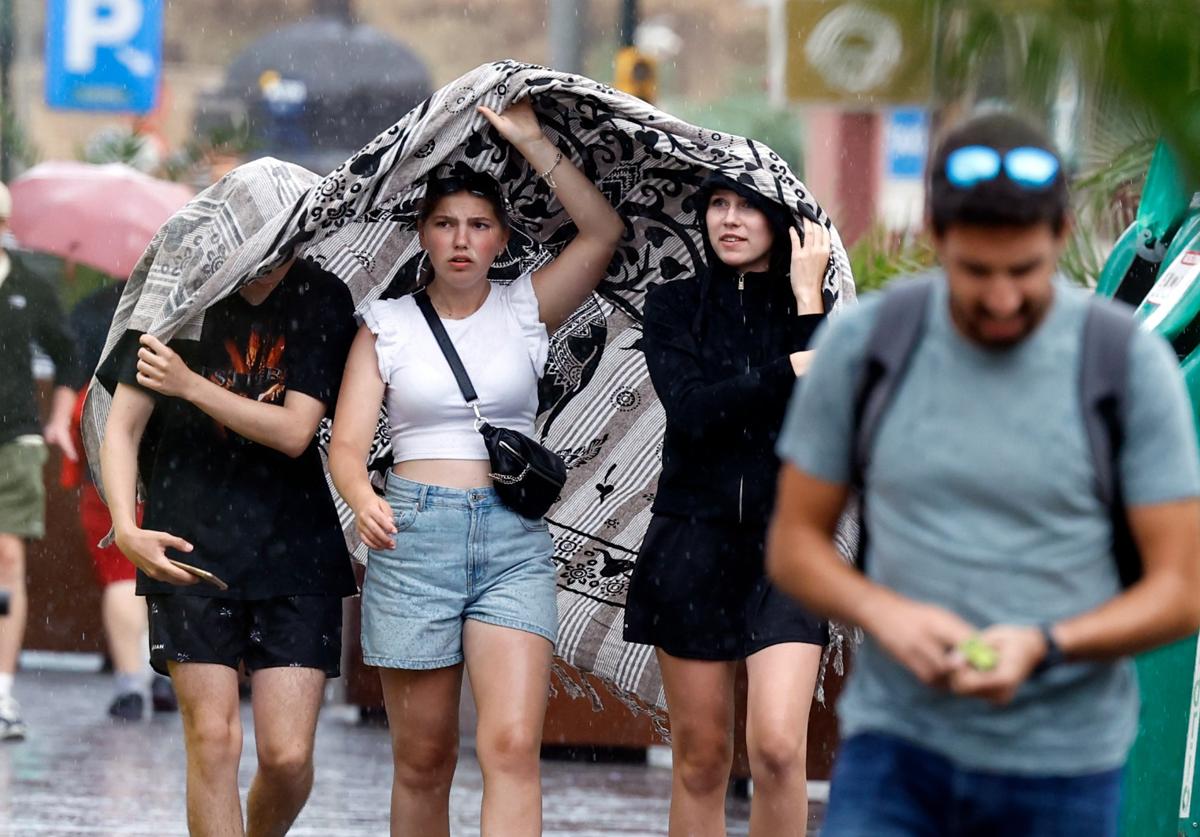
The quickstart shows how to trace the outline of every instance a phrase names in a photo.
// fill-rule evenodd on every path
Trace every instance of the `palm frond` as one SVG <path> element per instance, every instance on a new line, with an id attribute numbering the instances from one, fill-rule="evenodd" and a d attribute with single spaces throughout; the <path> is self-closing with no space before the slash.
<path id="1" fill-rule="evenodd" d="M 934 265 L 935 261 L 934 251 L 927 237 L 910 233 L 900 234 L 888 231 L 883 225 L 877 224 L 868 230 L 850 249 L 848 253 L 856 287 L 859 293 L 879 289 L 896 277 L 923 271 Z"/>

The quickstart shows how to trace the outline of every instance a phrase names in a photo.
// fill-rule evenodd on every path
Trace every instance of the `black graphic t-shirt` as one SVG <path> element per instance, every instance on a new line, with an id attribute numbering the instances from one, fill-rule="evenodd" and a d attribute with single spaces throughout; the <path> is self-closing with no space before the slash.
<path id="1" fill-rule="evenodd" d="M 240 436 L 183 399 L 159 396 L 139 453 L 139 469 L 147 490 L 143 528 L 169 532 L 191 542 L 192 553 L 168 555 L 210 571 L 229 583 L 225 593 L 206 583 L 181 588 L 138 575 L 137 592 L 142 595 L 180 593 L 247 600 L 293 595 L 353 595 L 356 589 L 345 541 L 322 466 L 316 439 L 296 458 Z M 201 341 L 174 341 L 171 346 L 193 370 L 237 395 L 280 406 L 290 389 L 323 401 L 331 417 L 348 352 L 356 329 L 350 292 L 334 275 L 300 259 L 261 305 L 252 305 L 236 292 L 206 311 Z M 97 374 L 102 380 L 135 385 L 139 333 L 130 330 Z"/>

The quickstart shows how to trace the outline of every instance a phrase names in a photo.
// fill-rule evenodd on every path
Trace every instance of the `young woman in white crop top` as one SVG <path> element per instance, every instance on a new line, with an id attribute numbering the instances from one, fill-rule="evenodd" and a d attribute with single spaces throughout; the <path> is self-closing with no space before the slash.
<path id="1" fill-rule="evenodd" d="M 337 407 L 328 464 L 335 484 L 356 515 L 356 529 L 371 550 L 362 595 L 364 661 L 380 670 L 393 744 L 392 834 L 448 835 L 449 788 L 457 759 L 459 693 L 465 663 L 478 709 L 477 752 L 483 774 L 482 832 L 539 835 L 541 827 L 539 751 L 557 623 L 553 545 L 544 520 L 523 518 L 500 503 L 492 487 L 487 452 L 444 356 L 411 296 L 371 303 L 361 313 L 363 323 L 351 350 Z M 538 382 L 547 360 L 549 334 L 585 300 L 602 278 L 625 226 L 597 188 L 544 137 L 532 107 L 525 101 L 498 115 L 483 106 L 478 110 L 550 185 L 578 228 L 578 234 L 554 261 L 506 286 L 489 282 L 488 267 L 507 245 L 508 221 L 497 182 L 481 174 L 430 181 L 419 216 L 418 231 L 432 275 L 425 288 L 480 396 L 480 410 L 494 424 L 533 434 Z M 387 402 L 395 460 L 384 498 L 374 494 L 364 465 L 383 400 Z"/>

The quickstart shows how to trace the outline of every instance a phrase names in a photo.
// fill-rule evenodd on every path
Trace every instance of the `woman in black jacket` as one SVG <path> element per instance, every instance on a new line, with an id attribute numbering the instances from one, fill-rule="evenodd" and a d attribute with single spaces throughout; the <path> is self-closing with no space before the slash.
<path id="1" fill-rule="evenodd" d="M 624 639 L 657 647 L 672 729 L 673 771 L 670 834 L 724 835 L 724 795 L 731 768 L 735 663 L 746 659 L 749 681 L 747 741 L 755 790 L 751 816 L 751 835 L 805 834 L 807 815 L 805 755 L 808 714 L 828 627 L 770 584 L 764 572 L 764 544 L 779 465 L 774 449 L 790 393 L 810 362 L 809 340 L 824 316 L 822 285 L 830 254 L 830 234 L 821 224 L 806 218 L 799 233 L 786 208 L 721 174 L 706 178 L 696 197 L 704 216 L 702 230 L 709 267 L 696 281 L 674 281 L 654 288 L 646 300 L 643 346 L 652 383 L 666 411 L 663 465 L 651 521 L 634 569 L 626 607 Z"/>

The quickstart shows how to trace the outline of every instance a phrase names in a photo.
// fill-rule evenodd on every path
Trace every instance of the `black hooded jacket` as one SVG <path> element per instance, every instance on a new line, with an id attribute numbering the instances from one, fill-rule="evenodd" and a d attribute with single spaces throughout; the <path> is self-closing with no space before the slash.
<path id="1" fill-rule="evenodd" d="M 651 381 L 667 413 L 662 467 L 653 512 L 764 526 L 773 508 L 779 464 L 774 448 L 796 380 L 789 355 L 806 349 L 824 314 L 798 315 L 790 283 L 790 218 L 783 207 L 720 175 L 712 175 L 704 182 L 696 198 L 702 208 L 715 188 L 732 188 L 766 214 L 775 234 L 769 270 L 762 273 L 739 273 L 718 260 L 703 226 L 702 231 L 709 268 L 693 280 L 677 280 L 652 288 L 645 301 L 643 346 Z"/>

